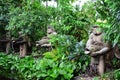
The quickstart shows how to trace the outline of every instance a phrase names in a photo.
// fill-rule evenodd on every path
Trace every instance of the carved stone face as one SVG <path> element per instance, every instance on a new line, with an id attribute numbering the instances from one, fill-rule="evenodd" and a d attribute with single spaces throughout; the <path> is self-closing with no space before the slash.
<path id="1" fill-rule="evenodd" d="M 56 35 L 57 34 L 54 29 L 55 28 L 49 27 L 48 26 L 47 33 L 48 35 L 52 35 L 50 34 Z"/>
<path id="2" fill-rule="evenodd" d="M 92 32 L 93 34 L 98 35 L 102 33 L 102 29 L 98 27 L 94 28 L 93 27 Z"/>
<path id="3" fill-rule="evenodd" d="M 55 31 L 54 30 L 52 27 L 48 27 L 47 32 L 47 34 L 50 34 Z"/>

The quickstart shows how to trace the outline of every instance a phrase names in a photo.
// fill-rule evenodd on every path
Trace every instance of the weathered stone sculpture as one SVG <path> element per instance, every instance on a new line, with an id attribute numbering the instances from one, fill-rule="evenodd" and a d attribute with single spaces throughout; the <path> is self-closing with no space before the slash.
<path id="1" fill-rule="evenodd" d="M 110 63 L 110 61 L 114 56 L 115 55 L 119 60 L 120 58 L 120 52 L 118 46 L 116 46 L 113 48 L 111 47 L 109 43 L 104 41 L 104 36 L 105 36 L 103 32 L 102 33 L 102 29 L 98 26 L 94 26 L 89 36 L 89 38 L 86 44 L 85 53 L 85 54 L 89 54 L 91 57 L 90 70 L 92 70 L 91 72 L 95 73 L 96 74 L 102 75 L 104 73 L 106 65 L 105 67 L 106 62 L 107 63 Z"/>
<path id="2" fill-rule="evenodd" d="M 50 39 L 50 35 L 56 35 L 57 34 L 53 27 L 49 26 L 47 30 L 47 36 L 43 37 L 41 40 L 37 41 L 36 42 L 36 46 L 39 47 L 37 46 L 41 47 L 45 47 L 50 48 L 52 47 L 52 45 L 49 41 Z"/>
<path id="3" fill-rule="evenodd" d="M 91 62 L 90 66 L 96 70 L 98 70 L 94 73 L 98 74 L 97 73 L 100 75 L 103 74 L 105 69 L 105 65 L 104 56 L 107 52 L 108 51 L 110 50 L 110 46 L 106 43 L 104 42 L 103 38 L 104 34 L 102 32 L 101 28 L 97 27 L 99 26 L 94 26 L 91 34 L 90 35 L 88 40 L 86 46 L 85 54 L 89 54 L 91 57 Z"/>

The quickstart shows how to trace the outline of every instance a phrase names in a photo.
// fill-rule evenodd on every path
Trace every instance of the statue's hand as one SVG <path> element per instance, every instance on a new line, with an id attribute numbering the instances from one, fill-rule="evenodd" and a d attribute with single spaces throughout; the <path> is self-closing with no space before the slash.
<path id="1" fill-rule="evenodd" d="M 86 54 L 90 54 L 92 52 L 87 48 L 85 48 L 85 52 L 84 53 Z"/>

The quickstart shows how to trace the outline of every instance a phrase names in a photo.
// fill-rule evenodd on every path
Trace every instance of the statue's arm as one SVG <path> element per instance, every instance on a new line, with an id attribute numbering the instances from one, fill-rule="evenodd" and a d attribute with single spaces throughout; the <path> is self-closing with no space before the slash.
<path id="1" fill-rule="evenodd" d="M 105 47 L 103 48 L 99 51 L 96 51 L 97 54 L 103 54 L 107 52 L 108 50 L 109 52 L 109 47 Z"/>
<path id="2" fill-rule="evenodd" d="M 109 47 L 105 47 L 100 50 L 92 53 L 91 56 L 95 56 L 100 55 L 107 53 L 108 50 L 109 52 L 110 48 Z"/>

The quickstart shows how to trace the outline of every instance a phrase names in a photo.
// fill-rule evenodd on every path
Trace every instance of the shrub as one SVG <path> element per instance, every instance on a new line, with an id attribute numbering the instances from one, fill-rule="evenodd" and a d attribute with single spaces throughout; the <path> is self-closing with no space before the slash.
<path id="1" fill-rule="evenodd" d="M 75 70 L 75 66 L 72 62 L 68 61 L 64 61 L 64 58 L 63 58 L 60 60 L 55 60 L 47 58 L 43 57 L 45 58 L 39 59 L 35 59 L 31 57 L 25 56 L 27 57 L 23 58 L 22 59 L 16 56 L 10 55 L 6 55 L 2 53 L 0 53 L 0 66 L 1 70 L 0 71 L 0 75 L 4 77 L 17 80 L 17 79 L 22 80 L 69 80 L 73 77 L 73 73 L 72 75 L 74 68 Z"/>

